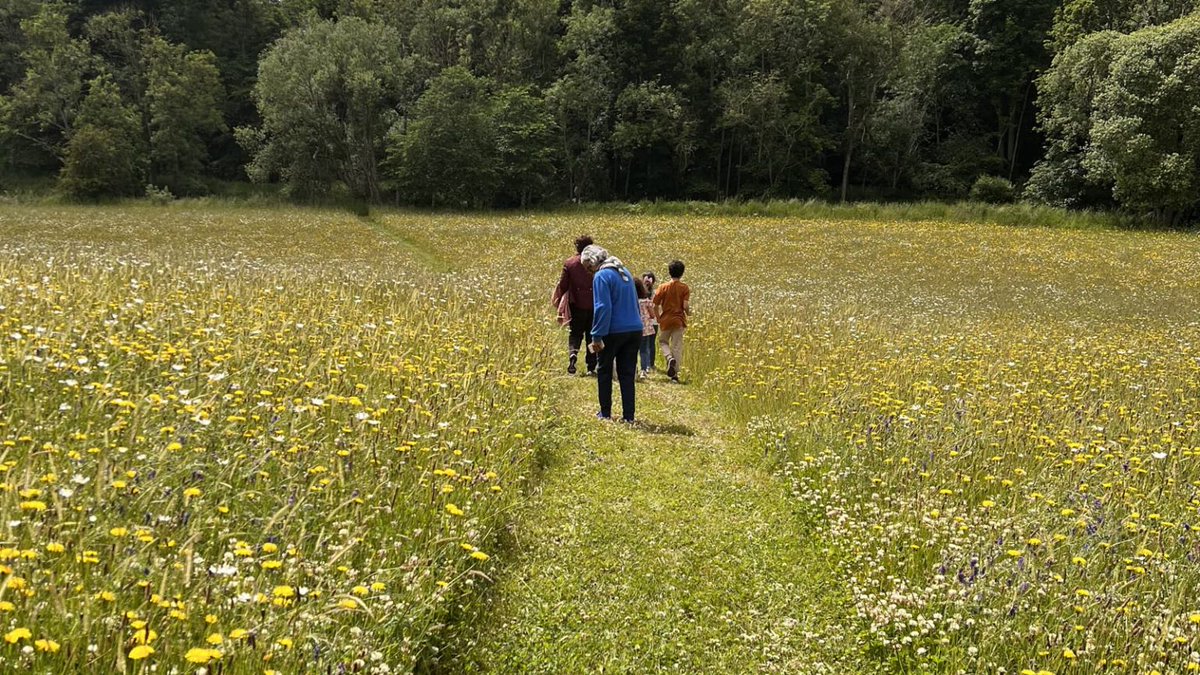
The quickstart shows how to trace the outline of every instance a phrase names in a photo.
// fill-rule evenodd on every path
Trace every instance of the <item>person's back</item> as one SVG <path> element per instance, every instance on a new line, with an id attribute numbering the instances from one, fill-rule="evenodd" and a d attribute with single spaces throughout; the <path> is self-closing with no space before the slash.
<path id="1" fill-rule="evenodd" d="M 678 371 L 682 364 L 683 342 L 683 335 L 687 325 L 687 318 L 690 311 L 690 289 L 681 279 L 686 269 L 683 262 L 676 260 L 670 263 L 669 270 L 671 281 L 663 284 L 655 292 L 653 301 L 659 312 L 659 340 L 668 364 L 667 373 L 672 380 L 678 381 Z"/>
<path id="2" fill-rule="evenodd" d="M 688 305 L 690 298 L 690 288 L 683 282 L 677 279 L 673 279 L 661 285 L 655 292 L 654 303 L 659 309 L 659 325 L 661 330 L 670 330 L 687 328 L 687 321 Z"/>
<path id="3" fill-rule="evenodd" d="M 588 332 L 593 321 L 593 284 L 592 273 L 585 268 L 580 259 L 580 253 L 594 242 L 590 236 L 582 235 L 575 240 L 576 255 L 569 258 L 564 262 L 559 281 L 553 296 L 559 298 L 566 297 L 570 310 L 570 329 L 568 335 L 569 359 L 567 370 L 568 374 L 575 374 L 577 370 L 576 362 L 581 345 L 586 341 L 590 342 L 591 338 Z M 585 356 L 588 375 L 594 372 L 596 361 L 595 355 L 589 352 Z"/>
<path id="4" fill-rule="evenodd" d="M 643 325 L 636 290 L 631 276 L 616 269 L 610 267 L 602 269 L 596 273 L 593 280 L 594 302 L 594 313 L 593 334 L 606 335 L 611 333 L 636 332 L 640 335 L 643 329 Z"/>

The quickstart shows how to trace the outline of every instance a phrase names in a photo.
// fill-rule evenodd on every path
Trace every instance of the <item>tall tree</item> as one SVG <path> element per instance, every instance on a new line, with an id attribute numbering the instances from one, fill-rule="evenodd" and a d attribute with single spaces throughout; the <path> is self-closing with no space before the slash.
<path id="1" fill-rule="evenodd" d="M 65 155 L 66 145 L 75 126 L 75 118 L 85 94 L 85 81 L 96 65 L 85 42 L 71 37 L 67 27 L 67 6 L 58 2 L 48 2 L 39 7 L 37 13 L 20 23 L 28 46 L 20 56 L 27 66 L 24 76 L 0 102 L 0 129 L 10 150 L 10 157 L 15 163 L 30 166 L 49 166 L 57 169 Z"/>
<path id="2" fill-rule="evenodd" d="M 524 207 L 535 199 L 543 197 L 551 190 L 556 168 L 557 152 L 557 131 L 554 118 L 544 100 L 526 88 L 510 87 L 498 92 L 493 103 L 493 121 L 495 132 L 497 161 L 501 196 Z"/>
<path id="3" fill-rule="evenodd" d="M 563 155 L 566 168 L 566 190 L 573 199 L 605 198 L 609 193 L 609 140 L 612 123 L 611 113 L 618 91 L 618 76 L 615 67 L 616 32 L 615 13 L 611 8 L 596 6 L 586 9 L 576 4 L 567 20 L 567 30 L 560 44 L 567 62 L 564 73 L 548 90 L 547 97 L 561 133 Z"/>
<path id="4" fill-rule="evenodd" d="M 1114 198 L 1122 205 L 1156 215 L 1163 223 L 1176 224 L 1200 205 L 1200 119 L 1195 112 L 1200 109 L 1200 16 L 1191 16 L 1164 26 L 1147 28 L 1119 39 L 1109 72 L 1095 98 L 1091 132 L 1091 149 L 1084 154 L 1083 164 L 1087 171 L 1098 179 L 1112 181 Z"/>
<path id="5" fill-rule="evenodd" d="M 411 119 L 391 130 L 389 159 L 404 195 L 409 200 L 432 205 L 482 206 L 489 205 L 500 181 L 496 142 L 487 80 L 475 77 L 463 67 L 450 67 L 433 81 L 414 107 Z"/>
<path id="6" fill-rule="evenodd" d="M 247 169 L 254 180 L 267 181 L 278 175 L 291 195 L 310 197 L 327 194 L 340 181 L 353 196 L 378 200 L 381 191 L 379 165 L 384 156 L 385 136 L 405 108 L 416 100 L 422 82 L 415 77 L 414 63 L 402 53 L 399 33 L 387 25 L 350 18 L 339 21 L 311 21 L 289 33 L 272 47 L 263 58 L 254 95 L 262 118 L 261 128 L 239 128 L 239 139 L 254 158 Z"/>
<path id="7" fill-rule="evenodd" d="M 152 184 L 166 187 L 177 194 L 195 194 L 205 191 L 201 176 L 207 157 L 207 144 L 211 137 L 225 129 L 220 107 L 224 96 L 215 57 L 211 52 L 189 52 L 183 45 L 173 45 L 158 37 L 149 38 L 146 48 L 147 78 L 146 102 L 149 122 L 150 176 Z"/>
<path id="8" fill-rule="evenodd" d="M 692 148 L 692 126 L 686 115 L 683 99 L 673 87 L 654 81 L 628 86 L 618 97 L 615 104 L 615 124 L 611 139 L 613 149 L 625 163 L 624 197 L 628 198 L 635 160 L 639 162 L 646 178 L 639 191 L 642 197 L 651 197 L 678 182 L 677 176 L 686 170 Z"/>
<path id="9" fill-rule="evenodd" d="M 129 196 L 141 193 L 145 174 L 145 164 L 140 122 L 135 111 L 123 101 L 119 89 L 109 76 L 100 76 L 89 83 L 89 92 L 81 107 L 76 128 L 69 141 L 61 177 L 61 185 L 68 194 L 81 199 L 95 199 L 111 196 Z"/>
<path id="10" fill-rule="evenodd" d="M 839 83 L 845 122 L 841 141 L 843 157 L 841 176 L 840 195 L 842 203 L 847 200 L 851 169 L 855 151 L 865 143 L 866 134 L 880 98 L 882 87 L 889 77 L 889 68 L 894 61 L 894 47 L 891 40 L 892 32 L 880 21 L 868 13 L 867 8 L 856 2 L 837 3 L 831 27 L 837 31 L 833 56 L 834 68 Z"/>
<path id="11" fill-rule="evenodd" d="M 1050 61 L 1046 44 L 1058 0 L 970 0 L 966 25 L 974 40 L 972 54 L 981 90 L 987 97 L 987 107 L 994 123 L 995 154 L 1005 161 L 1007 174 L 1012 177 L 1021 161 L 1022 137 L 1032 127 L 1033 115 L 1028 113 L 1034 97 L 1034 78 Z"/>

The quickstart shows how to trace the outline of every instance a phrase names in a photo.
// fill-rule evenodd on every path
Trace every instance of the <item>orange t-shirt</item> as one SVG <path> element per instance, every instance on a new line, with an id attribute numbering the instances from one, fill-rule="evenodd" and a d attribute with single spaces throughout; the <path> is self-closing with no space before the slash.
<path id="1" fill-rule="evenodd" d="M 690 288 L 681 281 L 672 280 L 659 287 L 654 294 L 653 303 L 661 308 L 659 320 L 661 330 L 671 330 L 687 327 L 686 307 L 690 297 Z"/>

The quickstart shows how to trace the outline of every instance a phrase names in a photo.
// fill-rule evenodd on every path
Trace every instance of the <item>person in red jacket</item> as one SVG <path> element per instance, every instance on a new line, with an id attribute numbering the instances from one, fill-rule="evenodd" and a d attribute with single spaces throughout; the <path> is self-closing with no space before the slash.
<path id="1" fill-rule="evenodd" d="M 569 355 L 568 374 L 577 373 L 577 357 L 582 344 L 591 342 L 590 330 L 594 316 L 592 280 L 592 273 L 582 265 L 579 254 L 588 246 L 593 245 L 593 239 L 587 235 L 582 235 L 575 240 L 576 255 L 569 258 L 564 262 L 558 285 L 555 290 L 556 297 L 566 296 L 569 300 L 571 317 L 568 339 Z M 597 355 L 590 352 L 585 352 L 586 374 L 591 375 L 595 373 L 597 361 Z"/>

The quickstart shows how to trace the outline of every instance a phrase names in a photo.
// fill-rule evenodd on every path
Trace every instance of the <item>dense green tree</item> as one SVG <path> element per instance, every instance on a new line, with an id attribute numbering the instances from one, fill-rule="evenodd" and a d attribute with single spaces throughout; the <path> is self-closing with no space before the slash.
<path id="1" fill-rule="evenodd" d="M 893 32 L 882 22 L 867 12 L 865 7 L 851 2 L 837 5 L 830 26 L 835 32 L 833 56 L 845 122 L 841 142 L 843 156 L 840 191 L 841 201 L 847 201 L 851 169 L 855 151 L 865 144 L 867 131 L 878 106 L 884 84 L 889 77 L 896 50 L 892 42 Z"/>
<path id="2" fill-rule="evenodd" d="M 674 176 L 686 170 L 692 148 L 692 126 L 686 115 L 682 97 L 674 88 L 654 81 L 636 85 L 628 85 L 615 102 L 615 124 L 611 139 L 612 146 L 617 155 L 624 163 L 624 197 L 629 198 L 630 181 L 636 167 L 644 173 L 645 179 L 639 191 L 644 197 L 652 196 L 655 185 L 671 185 Z"/>
<path id="3" fill-rule="evenodd" d="M 614 9 L 600 6 L 584 9 L 577 5 L 567 19 L 567 31 L 559 45 L 567 61 L 564 74 L 548 89 L 547 97 L 561 134 L 562 152 L 565 164 L 565 189 L 573 199 L 605 198 L 609 193 L 609 140 L 612 124 L 611 113 L 618 91 L 618 77 L 615 68 L 615 49 L 616 27 Z"/>
<path id="4" fill-rule="evenodd" d="M 929 150 L 941 142 L 940 115 L 953 101 L 955 88 L 963 86 L 967 65 L 961 49 L 966 34 L 959 25 L 948 23 L 929 24 L 919 19 L 915 24 L 892 24 L 902 43 L 897 50 L 895 63 L 889 74 L 882 98 L 867 123 L 864 153 L 890 192 L 895 194 L 903 183 L 911 183 L 922 161 L 928 161 Z"/>
<path id="5" fill-rule="evenodd" d="M 403 195 L 408 200 L 432 205 L 481 206 L 489 204 L 500 183 L 500 168 L 488 81 L 474 76 L 462 66 L 445 69 L 430 85 L 415 106 L 411 119 L 401 122 L 389 135 L 389 158 Z"/>
<path id="6" fill-rule="evenodd" d="M 731 71 L 715 89 L 719 115 L 716 122 L 721 134 L 723 150 L 719 154 L 724 159 L 723 195 L 753 194 L 759 195 L 812 194 L 827 183 L 819 154 L 833 145 L 822 118 L 835 102 L 825 82 L 823 70 L 828 55 L 825 49 L 830 16 L 829 3 L 808 0 L 743 0 L 737 8 L 733 36 L 738 49 L 731 60 Z"/>
<path id="7" fill-rule="evenodd" d="M 1187 15 L 1200 7 L 1196 0 L 1065 0 L 1056 10 L 1051 36 L 1051 44 L 1056 52 L 1060 52 L 1087 35 L 1104 31 L 1130 32 L 1145 27 L 1167 23 Z"/>
<path id="8" fill-rule="evenodd" d="M 146 46 L 147 86 L 145 97 L 149 121 L 150 177 L 154 185 L 168 188 L 175 194 L 195 194 L 203 191 L 202 173 L 207 157 L 207 141 L 225 128 L 220 109 L 224 96 L 215 57 L 211 52 L 189 52 L 183 45 L 173 45 L 158 37 L 149 40 Z"/>
<path id="9" fill-rule="evenodd" d="M 1034 116 L 1030 110 L 1035 96 L 1034 81 L 1040 70 L 1049 64 L 1050 57 L 1046 45 L 1058 0 L 970 0 L 966 26 L 973 39 L 972 58 L 979 82 L 979 88 L 986 98 L 983 107 L 992 123 L 994 131 L 995 154 L 1006 163 L 1006 175 L 1013 176 L 1021 160 L 1024 137 L 1033 125 Z"/>
<path id="10" fill-rule="evenodd" d="M 120 90 L 109 76 L 100 76 L 89 83 L 87 96 L 83 102 L 77 120 L 77 125 L 67 146 L 65 161 L 60 179 L 61 186 L 66 193 L 79 199 L 96 199 L 108 196 L 127 196 L 139 194 L 144 186 L 145 170 L 144 151 L 141 139 L 141 126 L 136 112 L 122 100 Z"/>
<path id="11" fill-rule="evenodd" d="M 1155 214 L 1162 222 L 1177 223 L 1200 204 L 1200 118 L 1195 111 L 1200 110 L 1200 16 L 1192 16 L 1164 26 L 1144 29 L 1117 40 L 1110 70 L 1095 98 L 1091 130 L 1091 148 L 1084 154 L 1083 167 L 1097 180 L 1112 181 L 1114 198 L 1121 205 Z"/>
<path id="12" fill-rule="evenodd" d="M 21 28 L 21 23 L 35 14 L 40 3 L 36 0 L 0 0 L 0 94 L 4 93 L 14 84 L 22 80 L 28 64 L 24 60 L 22 53 L 27 46 L 26 37 Z"/>
<path id="13" fill-rule="evenodd" d="M 500 194 L 510 203 L 516 203 L 524 207 L 534 200 L 545 196 L 551 192 L 556 169 L 557 149 L 557 131 L 554 118 L 544 100 L 527 88 L 509 87 L 499 92 L 495 97 L 492 114 L 495 133 L 497 164 L 500 182 Z"/>
<path id="14" fill-rule="evenodd" d="M 1051 67 L 1039 80 L 1040 127 L 1046 138 L 1046 154 L 1034 168 L 1026 187 L 1026 196 L 1036 201 L 1063 207 L 1076 207 L 1111 203 L 1111 183 L 1087 172 L 1083 164 L 1084 155 L 1090 145 L 1096 98 L 1106 83 L 1121 35 L 1112 31 L 1094 33 L 1075 43 L 1056 56 Z"/>
<path id="15" fill-rule="evenodd" d="M 95 68 L 95 63 L 85 42 L 69 35 L 67 7 L 63 3 L 49 2 L 38 7 L 37 13 L 21 22 L 21 28 L 27 45 L 20 58 L 27 64 L 24 76 L 0 102 L 0 132 L 4 137 L 11 161 L 19 165 L 46 166 L 58 168 L 66 152 L 66 144 L 74 129 L 76 116 L 85 94 L 85 79 Z"/>
<path id="16" fill-rule="evenodd" d="M 401 38 L 392 27 L 351 17 L 340 21 L 312 21 L 294 30 L 274 45 L 263 58 L 254 94 L 262 119 L 262 127 L 239 129 L 239 139 L 254 158 L 247 170 L 254 180 L 265 181 L 280 177 L 290 195 L 309 197 L 326 194 L 339 182 L 355 197 L 377 199 L 380 195 L 379 165 L 384 157 L 384 138 L 404 108 L 416 100 L 421 83 L 415 79 L 413 63 L 401 51 Z"/>

